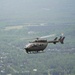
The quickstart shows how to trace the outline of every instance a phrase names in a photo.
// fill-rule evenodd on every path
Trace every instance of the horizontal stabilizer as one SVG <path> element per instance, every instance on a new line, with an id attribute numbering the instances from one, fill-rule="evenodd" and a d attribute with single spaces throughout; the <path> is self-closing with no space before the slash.
<path id="1" fill-rule="evenodd" d="M 53 41 L 48 41 L 46 42 L 51 43 L 55 44 L 59 42 L 62 44 L 64 44 L 64 41 L 65 37 L 60 36 L 59 40 L 57 36 Z"/>

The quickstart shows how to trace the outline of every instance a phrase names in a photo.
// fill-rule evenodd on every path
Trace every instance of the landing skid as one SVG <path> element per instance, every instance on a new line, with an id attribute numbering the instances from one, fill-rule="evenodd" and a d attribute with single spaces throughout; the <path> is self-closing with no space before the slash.
<path id="1" fill-rule="evenodd" d="M 44 53 L 44 51 L 25 51 L 29 54 L 35 54 L 40 53 Z"/>

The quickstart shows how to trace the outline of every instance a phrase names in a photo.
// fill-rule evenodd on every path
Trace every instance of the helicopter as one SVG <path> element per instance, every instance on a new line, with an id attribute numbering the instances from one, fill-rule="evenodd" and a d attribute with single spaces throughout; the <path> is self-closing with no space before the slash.
<path id="1" fill-rule="evenodd" d="M 51 43 L 55 44 L 61 42 L 59 43 L 64 44 L 64 41 L 65 37 L 61 36 L 60 36 L 59 40 L 58 37 L 55 37 L 55 39 L 51 41 L 49 41 L 46 39 L 35 38 L 37 39 L 33 41 L 28 43 L 24 49 L 25 49 L 27 53 L 35 52 L 39 53 L 38 52 L 42 51 L 43 52 L 45 48 L 46 48 L 49 43 Z M 48 36 L 43 37 L 46 38 Z M 41 36 L 41 38 L 42 38 L 42 37 Z"/>

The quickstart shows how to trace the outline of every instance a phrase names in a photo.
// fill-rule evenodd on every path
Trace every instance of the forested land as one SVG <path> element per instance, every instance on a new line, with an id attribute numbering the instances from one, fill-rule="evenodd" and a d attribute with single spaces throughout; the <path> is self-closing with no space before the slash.
<path id="1" fill-rule="evenodd" d="M 64 24 L 64 23 L 60 25 L 61 24 L 55 24 L 49 23 L 45 25 L 43 23 L 42 25 L 38 23 L 39 24 L 31 24 L 31 27 L 29 24 L 21 25 L 6 25 L 2 23 L 0 23 L 0 75 L 50 75 L 48 74 L 55 75 L 75 75 L 75 25 L 73 24 Z M 29 41 L 33 41 L 31 40 L 33 39 L 29 40 L 26 39 L 34 38 L 51 34 L 55 34 L 57 35 L 53 37 L 48 38 L 48 40 L 52 40 L 57 36 L 58 37 L 60 37 L 61 33 L 64 33 L 65 38 L 66 37 L 63 45 L 59 44 L 61 43 L 55 45 L 53 44 L 49 44 L 47 48 L 46 48 L 44 52 L 35 54 L 27 54 L 24 49 L 24 47 Z"/>

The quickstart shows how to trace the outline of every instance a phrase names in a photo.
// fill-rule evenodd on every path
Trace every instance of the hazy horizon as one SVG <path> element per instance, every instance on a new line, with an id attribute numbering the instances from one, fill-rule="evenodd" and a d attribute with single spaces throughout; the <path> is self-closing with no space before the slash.
<path id="1" fill-rule="evenodd" d="M 74 22 L 75 18 L 75 1 L 73 0 L 56 0 L 58 1 L 54 0 L 39 0 L 41 1 L 35 0 L 21 0 L 23 1 L 19 0 L 4 0 L 0 1 L 0 22 L 4 22 L 2 21 L 10 23 L 11 22 L 17 22 L 15 21 L 19 22 L 17 21 L 28 22 Z"/>

